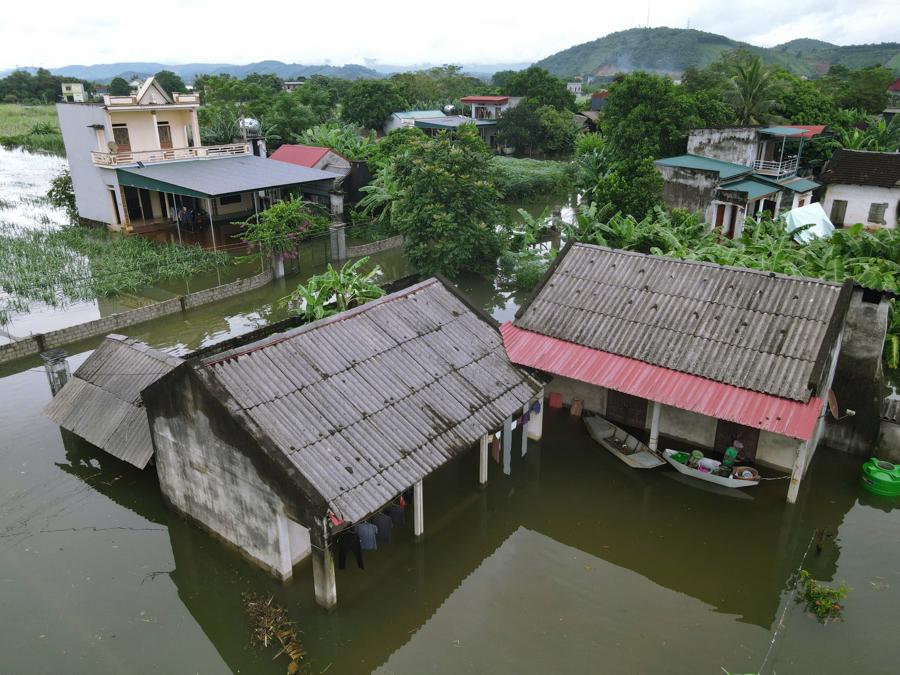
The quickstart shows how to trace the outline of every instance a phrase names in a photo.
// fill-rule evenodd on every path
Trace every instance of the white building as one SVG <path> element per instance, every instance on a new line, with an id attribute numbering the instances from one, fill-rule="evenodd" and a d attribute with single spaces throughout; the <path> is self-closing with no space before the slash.
<path id="1" fill-rule="evenodd" d="M 566 86 L 568 91 L 576 96 L 576 97 L 581 96 L 582 92 L 582 82 L 568 82 Z"/>
<path id="2" fill-rule="evenodd" d="M 393 130 L 401 128 L 414 127 L 417 119 L 432 119 L 446 116 L 442 110 L 415 110 L 411 111 L 393 112 L 384 125 L 384 133 L 386 134 Z"/>
<path id="3" fill-rule="evenodd" d="M 515 106 L 520 102 L 522 97 L 508 96 L 467 96 L 460 99 L 461 103 L 470 106 L 471 110 L 470 115 L 472 119 L 481 120 L 496 120 L 507 110 Z"/>
<path id="4" fill-rule="evenodd" d="M 848 226 L 859 223 L 871 229 L 884 228 L 893 229 L 897 227 L 900 208 L 900 153 L 888 153 L 838 149 L 827 164 L 821 177 L 827 187 L 824 199 L 824 208 L 835 227 Z"/>
<path id="5" fill-rule="evenodd" d="M 67 102 L 81 103 L 86 100 L 84 85 L 81 83 L 74 82 L 70 83 L 62 83 L 62 99 Z"/>
<path id="6" fill-rule="evenodd" d="M 199 230 L 211 230 L 210 223 L 252 213 L 261 203 L 279 199 L 284 191 L 303 185 L 303 191 L 328 198 L 336 175 L 253 156 L 250 144 L 244 141 L 212 146 L 202 146 L 197 111 L 201 102 L 196 94 L 166 93 L 151 76 L 134 94 L 123 96 L 104 95 L 102 103 L 58 103 L 57 110 L 72 179 L 79 218 L 122 231 L 164 231 L 170 238 L 183 236 L 175 218 L 184 208 L 203 216 L 205 222 L 197 224 Z M 213 230 L 208 243 L 215 244 Z"/>

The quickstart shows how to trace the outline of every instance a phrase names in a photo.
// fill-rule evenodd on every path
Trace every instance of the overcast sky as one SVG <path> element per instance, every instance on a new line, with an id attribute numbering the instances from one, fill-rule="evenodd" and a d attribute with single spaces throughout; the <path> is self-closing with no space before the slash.
<path id="1" fill-rule="evenodd" d="M 207 62 L 248 63 L 268 59 L 307 64 L 365 63 L 372 60 L 388 64 L 529 62 L 612 32 L 647 24 L 647 1 L 629 2 L 501 0 L 390 3 L 367 0 L 335 0 L 315 3 L 308 0 L 206 1 L 194 0 L 110 3 L 45 0 L 35 3 L 12 0 L 5 7 L 0 29 L 0 68 L 139 61 L 171 63 Z M 782 3 L 759 0 L 650 0 L 649 21 L 651 26 L 693 27 L 766 47 L 799 37 L 816 38 L 839 44 L 900 41 L 900 3 L 896 0 L 796 0 Z"/>

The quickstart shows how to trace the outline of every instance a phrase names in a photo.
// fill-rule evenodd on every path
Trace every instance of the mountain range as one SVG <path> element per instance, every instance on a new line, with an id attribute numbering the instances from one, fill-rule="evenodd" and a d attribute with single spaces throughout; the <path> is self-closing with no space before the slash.
<path id="1" fill-rule="evenodd" d="M 726 52 L 740 48 L 759 55 L 764 62 L 781 66 L 798 75 L 812 77 L 823 74 L 835 63 L 855 69 L 872 65 L 886 65 L 900 76 L 900 42 L 841 46 L 818 40 L 802 38 L 769 48 L 756 46 L 720 35 L 697 30 L 660 27 L 656 28 L 636 28 L 613 33 L 592 41 L 571 47 L 540 60 L 536 64 L 561 77 L 568 78 L 578 75 L 611 76 L 617 73 L 641 70 L 678 76 L 689 66 L 706 67 Z M 250 73 L 273 74 L 285 79 L 318 74 L 349 79 L 376 78 L 397 72 L 430 68 L 437 64 L 423 63 L 412 66 L 399 66 L 368 62 L 364 65 L 308 65 L 268 60 L 244 65 L 221 63 L 194 63 L 177 65 L 148 62 L 128 62 L 92 65 L 72 65 L 49 69 L 53 74 L 105 83 L 116 77 L 144 77 L 165 69 L 171 70 L 190 83 L 199 73 L 226 74 L 243 77 Z M 528 63 L 466 63 L 461 66 L 469 74 L 487 77 L 499 70 L 516 70 L 527 67 Z M 13 70 L 0 70 L 0 78 Z M 37 68 L 25 68 L 33 73 Z"/>
<path id="2" fill-rule="evenodd" d="M 697 30 L 660 27 L 662 28 L 636 28 L 609 34 L 601 38 L 569 48 L 540 60 L 536 64 L 561 77 L 567 78 L 578 75 L 611 76 L 617 73 L 641 70 L 678 76 L 689 66 L 704 67 L 716 60 L 725 52 L 737 49 L 745 49 L 759 56 L 766 63 L 781 66 L 797 75 L 811 77 L 825 73 L 831 65 L 840 64 L 856 69 L 872 65 L 885 65 L 900 74 L 900 43 L 889 43 L 841 46 L 818 40 L 802 38 L 769 48 L 755 46 L 720 35 Z"/>

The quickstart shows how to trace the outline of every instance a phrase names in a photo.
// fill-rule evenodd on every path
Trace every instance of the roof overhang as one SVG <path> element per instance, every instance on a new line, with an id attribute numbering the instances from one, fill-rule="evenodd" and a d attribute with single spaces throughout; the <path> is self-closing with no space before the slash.
<path id="1" fill-rule="evenodd" d="M 804 441 L 812 438 L 823 403 L 822 399 L 813 396 L 805 403 L 749 390 L 583 346 L 516 327 L 510 322 L 500 327 L 508 357 L 512 363 L 621 392 L 706 416 L 729 421 Z"/>
<path id="2" fill-rule="evenodd" d="M 285 162 L 248 155 L 237 157 L 162 162 L 141 167 L 117 168 L 116 173 L 120 185 L 153 190 L 186 196 L 206 199 L 226 195 L 259 190 L 298 186 L 302 186 L 304 191 L 327 194 L 333 188 L 336 174 Z"/>

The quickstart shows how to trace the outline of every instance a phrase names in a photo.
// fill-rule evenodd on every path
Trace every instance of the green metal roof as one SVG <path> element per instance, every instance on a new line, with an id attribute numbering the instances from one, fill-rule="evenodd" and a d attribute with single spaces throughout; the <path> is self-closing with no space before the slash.
<path id="1" fill-rule="evenodd" d="M 200 198 L 207 198 L 244 192 L 298 185 L 303 185 L 323 191 L 331 190 L 336 174 L 251 155 L 235 157 L 164 162 L 140 167 L 116 168 L 119 185 L 123 185 Z"/>
<path id="2" fill-rule="evenodd" d="M 802 193 L 814 190 L 822 186 L 821 184 L 810 179 L 799 177 L 777 181 L 779 185 L 794 192 Z"/>
<path id="3" fill-rule="evenodd" d="M 760 133 L 766 133 L 772 135 L 790 137 L 797 136 L 801 136 L 808 132 L 807 130 L 802 128 L 789 127 L 785 126 L 774 126 L 760 129 Z"/>
<path id="4" fill-rule="evenodd" d="M 690 154 L 656 160 L 655 163 L 661 165 L 682 168 L 694 169 L 717 172 L 721 179 L 727 179 L 751 173 L 751 168 L 745 166 L 703 156 Z"/>
<path id="5" fill-rule="evenodd" d="M 725 184 L 720 185 L 720 189 L 747 193 L 749 202 L 779 191 L 779 187 L 770 183 L 750 177 Z"/>
<path id="6" fill-rule="evenodd" d="M 417 119 L 415 123 L 416 128 L 453 130 L 458 128 L 463 124 L 474 124 L 478 127 L 496 126 L 497 122 L 494 120 L 478 120 L 462 116 L 448 116 L 443 118 Z"/>
<path id="7" fill-rule="evenodd" d="M 402 119 L 433 118 L 445 116 L 442 110 L 416 110 L 414 111 L 395 112 L 394 115 Z"/>

